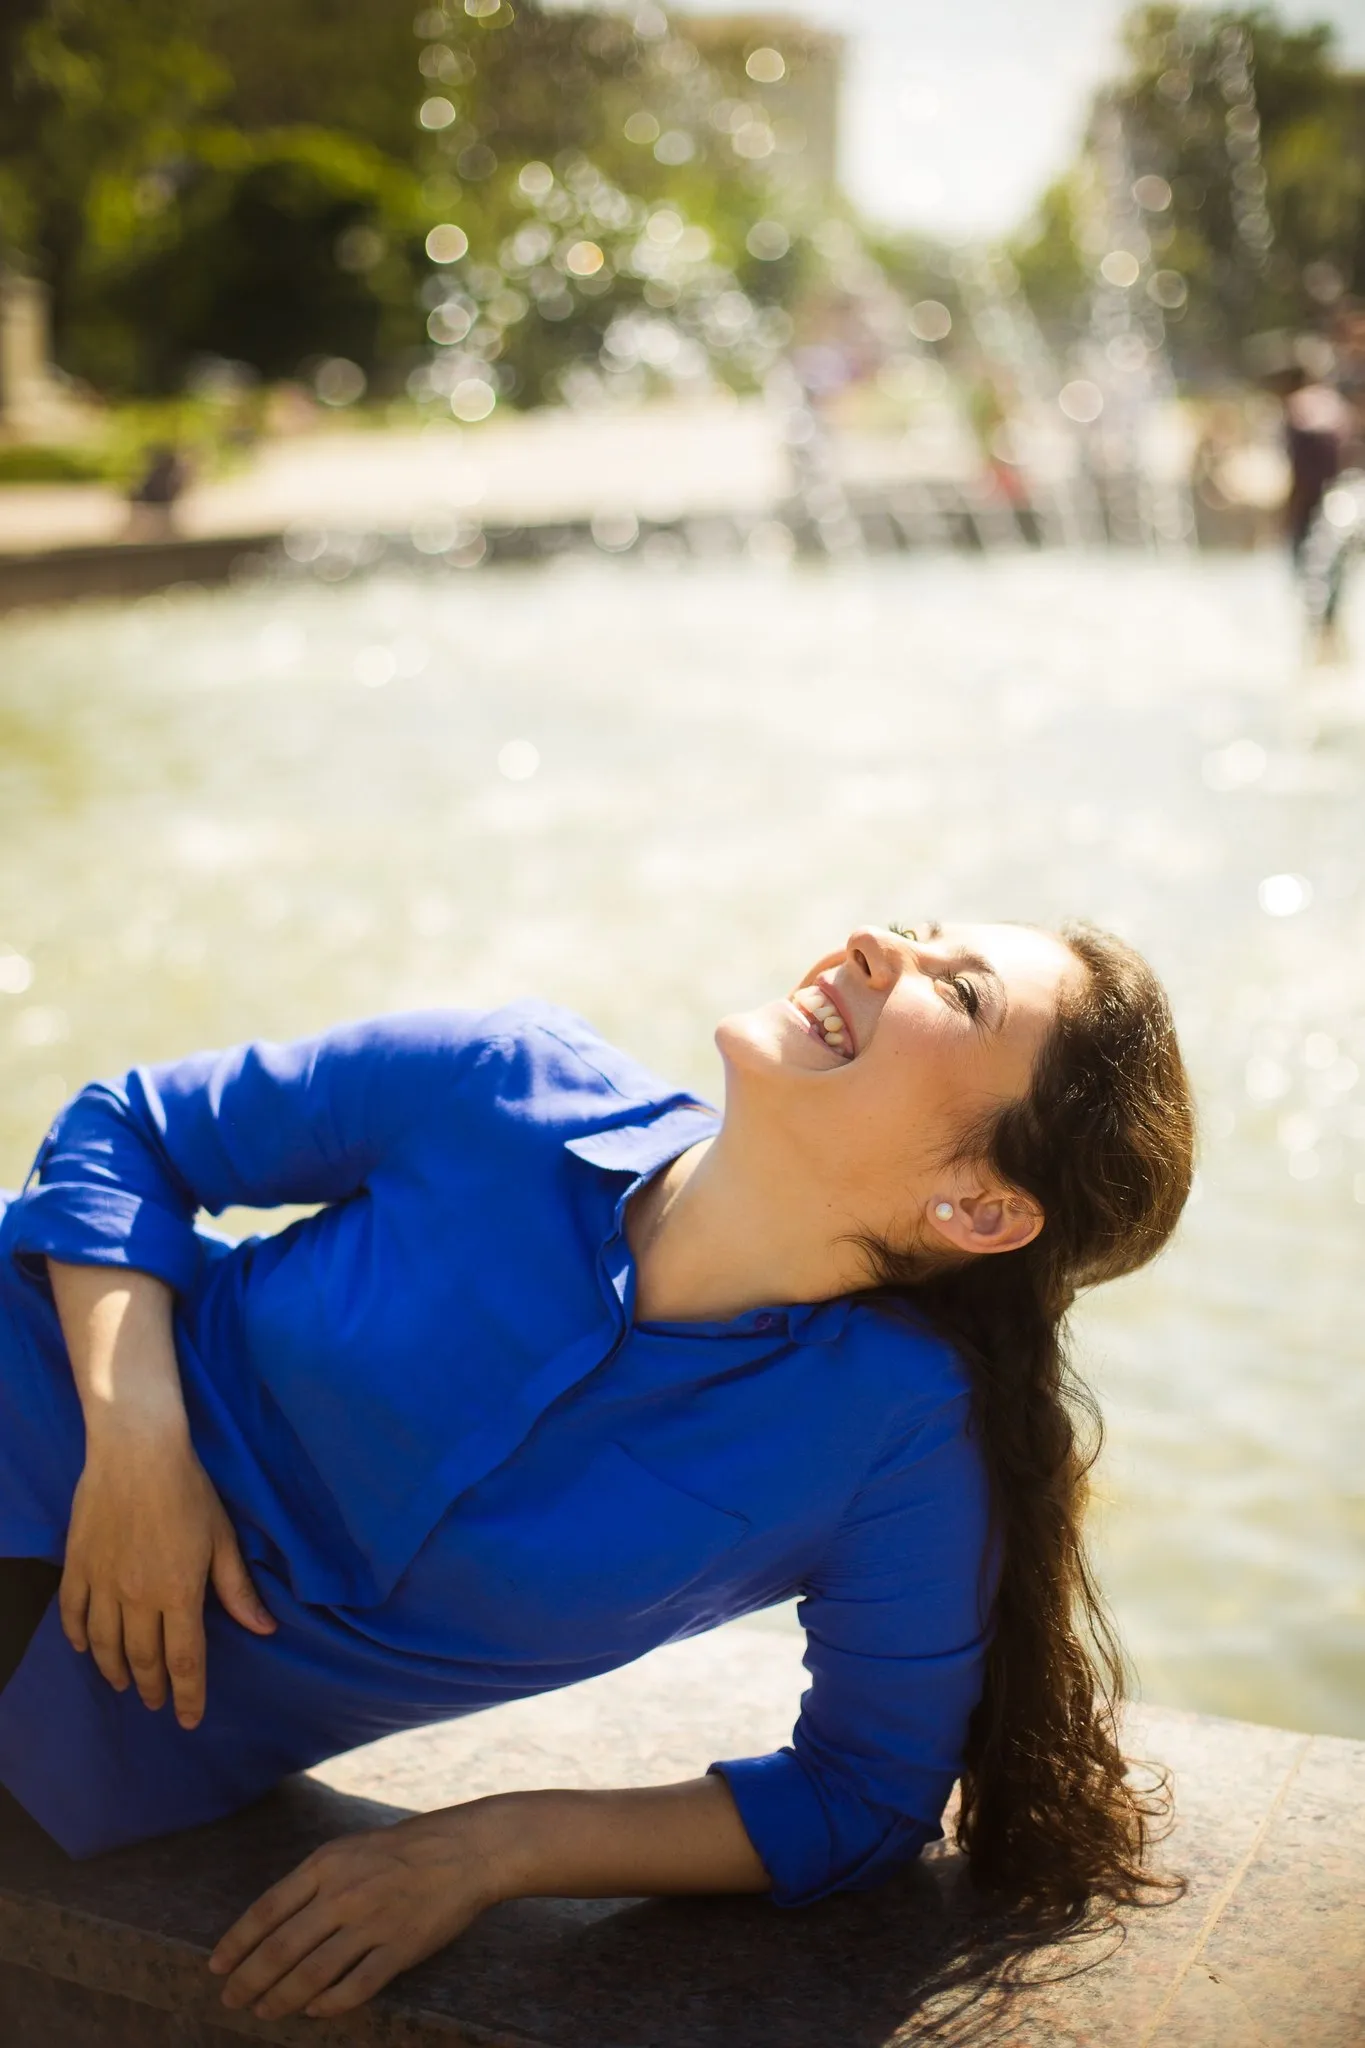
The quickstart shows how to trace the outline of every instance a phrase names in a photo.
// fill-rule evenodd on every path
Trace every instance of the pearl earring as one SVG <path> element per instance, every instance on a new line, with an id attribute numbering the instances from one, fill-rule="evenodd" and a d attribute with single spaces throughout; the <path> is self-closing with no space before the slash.
<path id="1" fill-rule="evenodd" d="M 946 1221 L 953 1217 L 954 1209 L 951 1203 L 945 1201 L 937 1204 L 934 1213 L 939 1220 Z"/>

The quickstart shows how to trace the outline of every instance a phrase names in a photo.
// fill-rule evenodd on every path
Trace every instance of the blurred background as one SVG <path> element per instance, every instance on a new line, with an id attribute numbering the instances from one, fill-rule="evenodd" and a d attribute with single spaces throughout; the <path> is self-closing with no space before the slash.
<path id="1" fill-rule="evenodd" d="M 930 20 L 889 0 L 816 0 L 781 11 L 408 0 L 9 0 L 0 49 L 0 1183 L 18 1184 L 52 1110 L 90 1075 L 249 1035 L 285 1037 L 375 1009 L 542 994 L 571 1004 L 652 1064 L 714 1096 L 716 1016 L 769 997 L 864 918 L 1090 916 L 1133 937 L 1168 979 L 1202 1099 L 1202 1173 L 1179 1243 L 1154 1269 L 1083 1306 L 1076 1341 L 1109 1419 L 1096 1526 L 1105 1579 L 1147 1698 L 1310 1729 L 1365 1736 L 1365 1383 L 1358 1282 L 1365 1217 L 1365 602 L 1352 577 L 1365 530 L 1365 0 L 1233 10 L 971 0 Z"/>

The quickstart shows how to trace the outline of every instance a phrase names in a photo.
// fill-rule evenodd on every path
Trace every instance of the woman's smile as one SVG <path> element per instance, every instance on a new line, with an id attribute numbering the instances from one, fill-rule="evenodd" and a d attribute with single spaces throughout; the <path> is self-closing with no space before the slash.
<path id="1" fill-rule="evenodd" d="M 822 976 L 798 989 L 790 1000 L 809 1033 L 845 1063 L 856 1056 L 857 1048 L 851 1026 L 844 1007 Z"/>

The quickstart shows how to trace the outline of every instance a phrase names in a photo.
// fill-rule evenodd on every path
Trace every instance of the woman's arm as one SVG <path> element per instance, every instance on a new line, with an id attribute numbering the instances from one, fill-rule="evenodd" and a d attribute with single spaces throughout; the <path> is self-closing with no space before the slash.
<path id="1" fill-rule="evenodd" d="M 723 1778 L 708 1776 L 671 1786 L 607 1791 L 549 1790 L 496 1796 L 485 1801 L 500 1899 L 524 1896 L 607 1897 L 665 1894 L 767 1891 L 770 1880 L 744 1829 Z"/>
<path id="2" fill-rule="evenodd" d="M 67 1264 L 50 1258 L 46 1265 L 85 1420 L 88 1446 L 155 1436 L 169 1446 L 181 1439 L 188 1445 L 188 1429 L 172 1335 L 172 1291 L 152 1275 L 125 1269 Z"/>
<path id="3" fill-rule="evenodd" d="M 252 2006 L 258 2017 L 274 2018 L 303 2009 L 315 2017 L 338 2015 L 363 2003 L 394 1977 L 457 1936 L 490 1904 L 521 1896 L 601 1897 L 766 1891 L 770 1884 L 723 1779 L 711 1776 L 671 1786 L 611 1791 L 539 1791 L 495 1796 L 328 1843 L 264 1896 L 222 1937 L 209 1968 L 227 1976 L 222 2002 L 233 2009 Z"/>
<path id="4" fill-rule="evenodd" d="M 123 1268 L 70 1265 L 48 1260 L 49 1275 L 85 1419 L 86 1461 L 73 1501 L 59 1602 L 63 1630 L 75 1649 L 90 1651 L 104 1676 L 120 1692 L 133 1682 L 149 1709 L 163 1705 L 169 1681 L 179 1722 L 193 1728 L 202 1716 L 205 1690 L 204 1595 L 210 1580 L 227 1611 L 243 1626 L 262 1635 L 275 1627 L 253 1586 L 225 1510 L 192 1449 L 173 1341 L 171 1290 L 151 1275 Z"/>
<path id="5" fill-rule="evenodd" d="M 12 1206 L 7 1238 L 20 1267 L 38 1273 L 44 1257 L 79 1265 L 117 1266 L 156 1276 L 178 1293 L 192 1290 L 202 1270 L 202 1247 L 194 1229 L 198 1211 L 342 1201 L 361 1190 L 377 1167 L 429 1124 L 434 1105 L 450 1105 L 466 1065 L 481 1049 L 481 1015 L 471 1011 L 376 1019 L 284 1045 L 260 1042 L 132 1070 L 118 1082 L 93 1082 L 61 1110 L 39 1152 L 31 1182 Z"/>

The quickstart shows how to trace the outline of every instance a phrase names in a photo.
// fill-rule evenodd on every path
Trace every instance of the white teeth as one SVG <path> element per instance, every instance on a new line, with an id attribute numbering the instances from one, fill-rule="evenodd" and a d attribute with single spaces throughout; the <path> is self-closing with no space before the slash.
<path id="1" fill-rule="evenodd" d="M 807 987 L 797 991 L 793 1000 L 819 1027 L 824 1040 L 833 1049 L 845 1055 L 850 1051 L 843 1018 L 837 1009 L 817 987 Z"/>
<path id="2" fill-rule="evenodd" d="M 812 987 L 799 990 L 796 999 L 807 1012 L 823 1021 L 830 1018 L 837 1018 L 838 1013 L 836 1009 L 818 989 Z"/>

